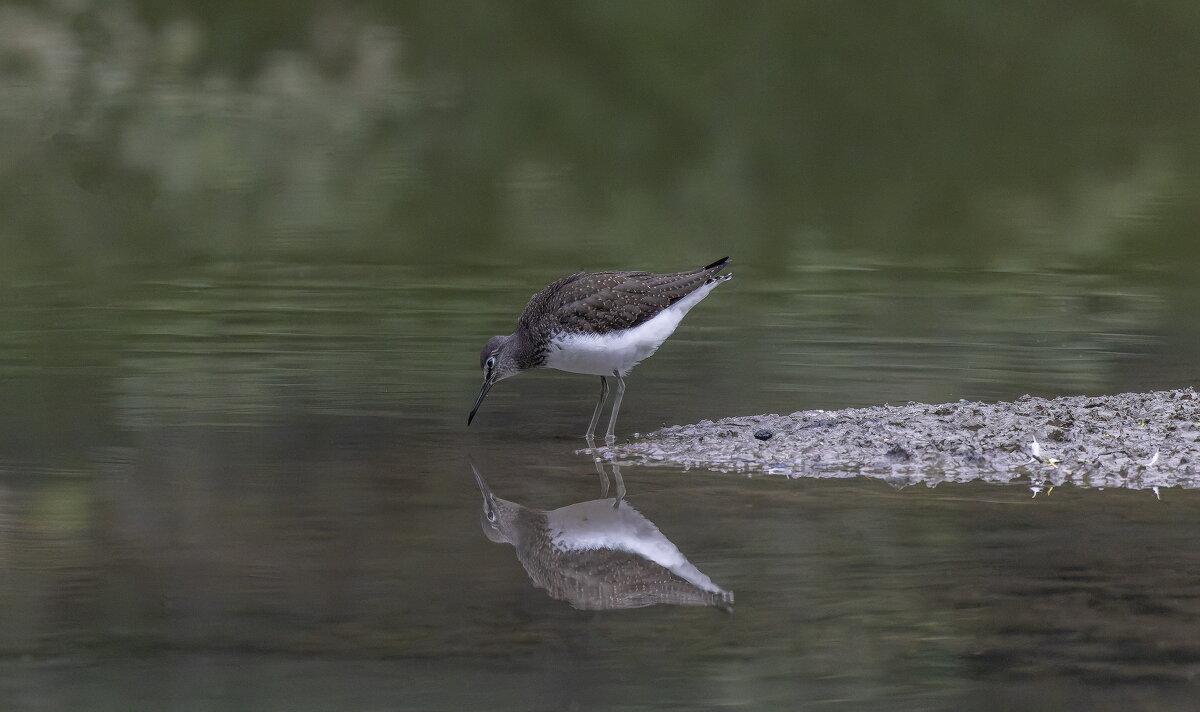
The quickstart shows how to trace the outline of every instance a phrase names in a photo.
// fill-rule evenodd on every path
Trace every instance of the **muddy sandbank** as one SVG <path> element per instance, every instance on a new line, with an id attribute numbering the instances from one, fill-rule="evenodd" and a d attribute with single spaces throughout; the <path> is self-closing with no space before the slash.
<path id="1" fill-rule="evenodd" d="M 896 486 L 980 480 L 1001 483 L 1025 481 L 1037 492 L 1046 487 L 1069 483 L 1081 486 L 1151 489 L 1162 487 L 1200 488 L 1200 395 L 1191 388 L 1177 390 L 1097 396 L 1073 396 L 1048 399 L 1026 395 L 1012 402 L 911 403 L 839 410 L 812 410 L 783 415 L 742 416 L 668 427 L 605 450 L 609 458 L 621 462 L 817 478 L 861 476 L 881 478 Z"/>

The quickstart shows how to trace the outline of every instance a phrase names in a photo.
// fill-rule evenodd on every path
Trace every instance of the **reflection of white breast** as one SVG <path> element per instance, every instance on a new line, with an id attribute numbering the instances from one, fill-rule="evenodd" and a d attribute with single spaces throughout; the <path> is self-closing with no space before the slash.
<path id="1" fill-rule="evenodd" d="M 553 546 L 561 552 L 605 549 L 622 551 L 636 555 L 662 566 L 681 578 L 698 587 L 711 592 L 724 592 L 687 560 L 677 547 L 664 536 L 657 527 L 623 500 L 617 508 L 613 508 L 611 498 L 573 504 L 547 513 L 547 522 Z"/>
<path id="2" fill-rule="evenodd" d="M 703 285 L 647 321 L 635 327 L 601 334 L 563 333 L 552 339 L 546 359 L 546 367 L 574 373 L 609 376 L 615 371 L 623 376 L 639 362 L 653 354 L 662 343 L 671 335 L 687 312 L 707 295 L 721 281 L 714 281 Z"/>

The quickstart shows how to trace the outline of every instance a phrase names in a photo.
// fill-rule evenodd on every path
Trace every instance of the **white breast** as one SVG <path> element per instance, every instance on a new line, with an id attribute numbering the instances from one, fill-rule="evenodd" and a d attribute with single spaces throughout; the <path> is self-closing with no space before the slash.
<path id="1" fill-rule="evenodd" d="M 547 354 L 546 367 L 574 373 L 608 376 L 616 372 L 624 376 L 639 362 L 653 354 L 662 343 L 673 333 L 685 314 L 724 279 L 720 279 L 706 284 L 637 327 L 603 334 L 564 333 L 552 340 Z"/>

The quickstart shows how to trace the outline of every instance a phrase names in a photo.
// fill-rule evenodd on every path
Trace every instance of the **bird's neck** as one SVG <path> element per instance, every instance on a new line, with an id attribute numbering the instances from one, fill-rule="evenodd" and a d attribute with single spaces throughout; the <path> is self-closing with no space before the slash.
<path id="1" fill-rule="evenodd" d="M 513 360 L 522 371 L 541 367 L 545 365 L 548 343 L 538 343 L 528 332 L 519 329 L 511 335 L 508 348 Z"/>
<path id="2" fill-rule="evenodd" d="M 522 506 L 514 503 L 506 502 L 507 507 L 502 507 L 500 512 L 503 528 L 509 537 L 510 543 L 519 548 L 523 546 L 536 546 L 548 537 L 547 530 L 547 522 L 545 513 Z"/>

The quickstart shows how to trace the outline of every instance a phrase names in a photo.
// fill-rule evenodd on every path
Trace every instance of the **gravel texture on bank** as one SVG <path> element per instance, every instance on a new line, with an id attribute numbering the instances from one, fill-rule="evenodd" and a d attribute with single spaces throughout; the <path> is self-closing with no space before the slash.
<path id="1" fill-rule="evenodd" d="M 1200 488 L 1200 395 L 1191 389 L 1099 396 L 1076 396 L 1051 399 L 1024 396 L 1013 402 L 986 403 L 962 401 L 937 405 L 913 403 L 831 411 L 816 410 L 777 415 L 735 417 L 671 427 L 607 449 L 607 457 L 619 462 L 818 478 L 861 476 L 881 478 L 896 486 L 982 480 L 999 483 L 1028 482 L 1035 494 L 1044 488 L 1068 483 L 1080 486 L 1155 489 L 1162 487 Z"/>

